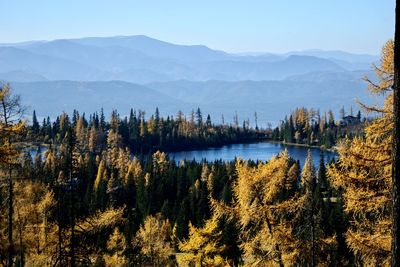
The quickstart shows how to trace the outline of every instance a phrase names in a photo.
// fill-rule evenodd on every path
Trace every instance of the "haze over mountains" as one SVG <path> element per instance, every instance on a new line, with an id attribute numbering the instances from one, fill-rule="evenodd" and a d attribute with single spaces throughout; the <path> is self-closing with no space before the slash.
<path id="1" fill-rule="evenodd" d="M 239 119 L 252 118 L 255 111 L 259 113 L 261 122 L 276 122 L 299 105 L 337 111 L 343 105 L 349 107 L 354 104 L 354 99 L 359 98 L 367 102 L 373 101 L 366 94 L 366 84 L 360 79 L 366 75 L 371 76 L 371 63 L 378 61 L 378 56 L 353 54 L 340 51 L 330 51 L 312 50 L 292 52 L 286 54 L 248 53 L 235 54 L 214 50 L 202 45 L 177 45 L 142 36 L 126 36 L 122 37 L 89 38 L 48 41 L 37 41 L 13 44 L 0 44 L 0 80 L 9 81 L 30 108 L 36 109 L 39 116 L 54 116 L 62 111 L 71 112 L 73 108 L 90 113 L 98 110 L 102 107 L 108 112 L 115 107 L 122 114 L 127 114 L 130 108 L 143 109 L 149 114 L 158 106 L 163 114 L 175 114 L 179 109 L 187 113 L 199 106 L 205 114 L 209 112 L 217 123 L 223 113 L 228 122 L 236 111 L 243 117 Z"/>

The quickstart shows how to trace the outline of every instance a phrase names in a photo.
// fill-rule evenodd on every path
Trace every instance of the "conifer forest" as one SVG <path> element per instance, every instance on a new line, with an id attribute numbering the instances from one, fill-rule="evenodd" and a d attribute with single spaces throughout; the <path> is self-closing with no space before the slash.
<path id="1" fill-rule="evenodd" d="M 173 113 L 154 102 L 152 113 L 141 106 L 132 104 L 127 111 L 111 100 L 113 108 L 89 109 L 89 99 L 86 106 L 62 106 L 63 112 L 44 114 L 42 104 L 32 107 L 31 94 L 35 94 L 35 88 L 28 94 L 27 85 L 41 86 L 52 79 L 32 82 L 1 78 L 6 55 L 5 44 L 0 46 L 0 266 L 119 266 L 194 266 L 294 266 L 314 267 L 319 266 L 400 266 L 400 177 L 399 173 L 400 115 L 399 106 L 400 34 L 397 28 L 399 15 L 397 13 L 395 35 L 381 44 L 380 57 L 370 65 L 371 71 L 362 74 L 363 90 L 351 104 L 337 104 L 331 95 L 333 106 L 298 101 L 281 113 L 274 123 L 264 123 L 261 118 L 265 113 L 254 113 L 254 119 L 232 107 L 220 120 L 210 106 L 194 104 L 188 109 L 177 107 Z M 193 49 L 202 54 L 206 50 L 200 46 L 187 46 L 182 54 L 187 58 L 172 63 L 174 50 L 168 50 L 171 58 L 153 57 L 137 72 L 124 71 L 124 75 L 156 75 L 156 70 L 166 74 L 154 83 L 137 83 L 151 93 L 158 85 L 166 91 L 171 86 L 183 86 L 195 71 L 212 81 L 215 74 L 224 76 L 233 88 L 237 82 L 227 72 L 244 75 L 241 81 L 255 79 L 260 67 L 248 73 L 240 67 L 258 63 L 272 55 L 240 55 L 246 62 L 213 50 L 218 61 L 206 61 L 206 53 L 202 63 L 188 63 Z M 111 66 L 115 57 L 146 57 L 140 50 L 129 50 L 110 38 L 106 46 L 95 46 L 76 55 L 84 60 L 99 52 Z M 270 157 L 262 159 L 255 154 L 248 160 L 234 154 L 230 160 L 219 159 L 220 150 L 227 151 L 234 145 L 267 143 L 280 149 Z M 37 56 L 56 51 L 54 47 L 40 50 L 40 41 L 36 47 L 23 43 L 6 51 L 20 49 L 21 57 L 29 63 Z M 311 76 L 322 86 L 328 74 L 316 70 L 309 76 L 291 76 L 284 82 L 310 85 Z M 341 91 L 349 75 L 359 75 L 359 68 L 345 73 L 344 68 L 329 77 Z M 96 38 L 84 38 L 79 41 L 64 41 L 62 51 L 68 54 L 78 45 L 92 47 Z M 191 152 L 211 151 L 216 158 L 175 158 L 176 153 Z M 252 90 L 257 101 L 265 101 L 265 111 L 273 108 L 268 97 L 264 99 Z M 136 49 L 152 49 L 161 55 L 165 50 L 140 43 Z M 175 71 L 183 73 L 182 79 L 168 81 L 166 77 Z M 305 151 L 305 156 L 300 159 L 289 148 Z M 213 100 L 218 101 L 218 89 L 212 86 Z M 112 46 L 123 54 L 106 54 Z M 76 71 L 82 74 L 89 65 L 82 65 Z M 244 89 L 240 86 L 236 92 L 239 99 Z M 329 59 L 313 55 L 313 61 Z M 40 60 L 44 64 L 52 60 L 49 56 Z M 33 79 L 33 73 L 23 75 L 24 79 Z M 86 82 L 82 82 L 78 90 L 85 91 Z M 158 68 L 147 70 L 155 61 Z M 23 56 L 22 51 L 32 52 L 31 56 Z M 225 73 L 225 62 L 232 64 Z M 190 72 L 182 67 L 186 64 L 192 68 Z M 14 71 L 8 77 L 23 74 Z M 271 79 L 277 84 L 285 80 Z M 186 96 L 181 90 L 177 97 Z M 61 84 L 54 92 L 63 90 Z M 375 103 L 364 99 L 378 99 Z M 103 69 L 100 75 L 109 75 Z M 100 58 L 95 64 L 103 64 Z M 189 94 L 197 94 L 194 89 Z"/>

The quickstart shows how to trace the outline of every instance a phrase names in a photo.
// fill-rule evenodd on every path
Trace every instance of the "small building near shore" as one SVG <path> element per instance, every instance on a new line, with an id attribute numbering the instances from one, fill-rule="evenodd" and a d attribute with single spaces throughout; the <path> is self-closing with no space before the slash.
<path id="1" fill-rule="evenodd" d="M 350 116 L 347 116 L 343 117 L 343 118 L 340 123 L 341 123 L 341 126 L 343 126 L 355 125 L 359 124 L 361 122 L 359 117 L 357 117 L 349 115 Z"/>

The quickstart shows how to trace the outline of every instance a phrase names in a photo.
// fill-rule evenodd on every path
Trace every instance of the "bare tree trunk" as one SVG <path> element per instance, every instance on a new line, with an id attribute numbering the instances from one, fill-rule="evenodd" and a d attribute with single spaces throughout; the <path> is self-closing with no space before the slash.
<path id="1" fill-rule="evenodd" d="M 275 249 L 277 250 L 278 254 L 278 263 L 280 267 L 284 267 L 284 264 L 282 258 L 282 254 L 280 250 L 280 248 L 278 244 L 275 244 Z M 266 221 L 270 235 L 272 236 L 273 235 L 272 230 L 272 225 L 267 215 L 266 217 Z"/>
<path id="2" fill-rule="evenodd" d="M 10 162 L 8 165 L 8 172 L 9 170 L 8 177 L 8 209 L 8 266 L 11 267 L 13 264 L 13 252 L 14 248 L 13 239 L 13 190 L 12 171 L 12 167 Z M 2 104 L 4 119 L 5 126 L 8 127 L 7 111 L 5 102 L 3 100 Z M 10 145 L 12 140 L 8 136 L 7 141 L 8 145 Z"/>
<path id="3" fill-rule="evenodd" d="M 2 95 L 0 99 L 1 112 L 2 124 L 6 130 L 5 141 L 7 150 L 9 150 L 5 155 L 4 162 L 8 167 L 8 204 L 7 202 L 8 220 L 7 224 L 8 228 L 8 236 L 7 261 L 8 259 L 7 266 L 12 266 L 13 264 L 14 251 L 13 232 L 13 183 L 12 176 L 13 164 L 11 149 L 12 151 L 12 136 L 18 134 L 18 130 L 14 132 L 12 128 L 8 127 L 13 125 L 13 120 L 16 121 L 20 119 L 16 118 L 21 115 L 22 117 L 23 110 L 20 105 L 19 101 L 19 97 L 12 97 L 10 93 L 10 89 L 8 85 L 4 85 L 6 86 L 0 87 L 0 91 Z M 8 134 L 7 131 L 11 131 Z"/>
<path id="4" fill-rule="evenodd" d="M 62 236 L 61 219 L 61 209 L 60 204 L 58 201 L 57 206 L 58 226 L 58 257 L 59 265 L 62 266 L 63 266 L 63 257 L 62 244 L 63 240 Z"/>
<path id="5" fill-rule="evenodd" d="M 392 194 L 393 200 L 393 214 L 392 237 L 392 260 L 391 265 L 394 267 L 400 267 L 400 113 L 400 80 L 399 82 L 400 74 L 400 32 L 398 28 L 400 25 L 400 0 L 396 0 L 396 12 L 395 32 L 394 55 L 394 84 L 393 88 L 394 92 L 394 132 L 393 151 L 392 176 L 393 190 Z"/>
<path id="6" fill-rule="evenodd" d="M 76 263 L 75 262 L 75 234 L 74 230 L 75 226 L 75 222 L 73 201 L 73 188 L 72 169 L 72 157 L 71 155 L 70 178 L 70 199 L 71 223 L 70 228 L 71 232 L 70 243 L 70 253 L 71 261 L 70 265 L 71 267 L 75 267 Z"/>
<path id="7" fill-rule="evenodd" d="M 314 212 L 314 191 L 313 193 L 312 205 L 311 210 L 311 217 L 312 237 L 311 235 L 312 240 L 311 253 L 311 257 L 312 261 L 311 262 L 311 266 L 313 267 L 317 266 L 315 264 L 315 229 Z"/>
<path id="8" fill-rule="evenodd" d="M 14 248 L 13 241 L 13 188 L 12 177 L 12 173 L 11 164 L 9 167 L 8 187 L 9 191 L 8 202 L 8 265 L 9 267 L 13 266 L 13 252 Z"/>
<path id="9" fill-rule="evenodd" d="M 23 267 L 25 265 L 24 258 L 24 250 L 23 239 L 22 222 L 20 222 L 18 226 L 19 234 L 19 247 L 20 263 L 20 267 Z M 17 215 L 20 220 L 20 215 L 18 210 Z"/>

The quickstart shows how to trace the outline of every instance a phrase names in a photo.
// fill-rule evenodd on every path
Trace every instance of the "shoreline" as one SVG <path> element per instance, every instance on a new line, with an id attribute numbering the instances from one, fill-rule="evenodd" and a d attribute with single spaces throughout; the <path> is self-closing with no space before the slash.
<path id="1" fill-rule="evenodd" d="M 226 146 L 238 144 L 249 144 L 253 143 L 253 144 L 265 142 L 267 143 L 278 144 L 285 146 L 297 147 L 317 149 L 324 151 L 336 153 L 334 147 L 327 149 L 321 146 L 302 144 L 294 143 L 290 143 L 282 141 L 278 141 L 267 138 L 257 138 L 253 139 L 242 140 L 242 142 L 233 142 L 225 144 L 214 146 L 194 147 L 191 149 L 184 149 L 174 150 L 176 149 L 168 150 L 159 150 L 166 153 L 174 153 L 184 151 L 196 151 L 212 149 L 216 148 L 220 148 Z M 39 142 L 26 143 L 28 142 L 22 142 L 17 144 L 17 147 L 23 147 L 30 150 L 38 147 L 47 148 L 52 145 L 48 144 Z M 158 151 L 158 149 L 154 149 L 151 153 Z"/>
<path id="2" fill-rule="evenodd" d="M 334 147 L 330 148 L 325 148 L 321 146 L 313 145 L 302 144 L 294 143 L 290 143 L 282 141 L 270 140 L 266 142 L 269 142 L 279 144 L 281 144 L 287 146 L 293 146 L 300 147 L 313 148 L 318 149 L 323 151 L 334 152 L 336 152 L 335 151 Z"/>

